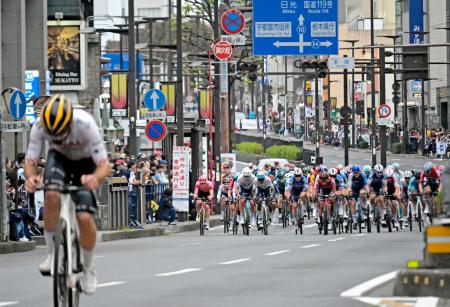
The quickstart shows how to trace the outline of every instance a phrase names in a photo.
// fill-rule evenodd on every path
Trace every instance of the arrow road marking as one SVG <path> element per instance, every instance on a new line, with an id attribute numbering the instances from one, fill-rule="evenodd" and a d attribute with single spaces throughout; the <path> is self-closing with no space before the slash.
<path id="1" fill-rule="evenodd" d="M 177 271 L 165 273 L 155 274 L 155 276 L 161 277 L 165 277 L 170 276 L 183 274 L 191 272 L 199 271 L 203 269 L 200 268 L 187 268 L 189 269 L 185 269 Z"/>
<path id="2" fill-rule="evenodd" d="M 249 261 L 252 259 L 250 258 L 241 258 L 243 259 L 238 259 L 225 262 L 219 263 L 222 265 L 227 265 L 232 264 L 239 263 L 247 261 Z"/>

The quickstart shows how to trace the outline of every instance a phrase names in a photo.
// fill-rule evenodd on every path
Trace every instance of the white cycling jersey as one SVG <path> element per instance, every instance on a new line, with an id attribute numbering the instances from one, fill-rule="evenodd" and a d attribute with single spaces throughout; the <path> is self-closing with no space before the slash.
<path id="1" fill-rule="evenodd" d="M 88 113 L 81 109 L 73 109 L 73 120 L 70 133 L 65 140 L 60 143 L 54 142 L 45 132 L 39 119 L 36 122 L 33 126 L 30 133 L 30 141 L 26 155 L 26 159 L 33 161 L 37 161 L 40 157 L 45 140 L 49 142 L 50 148 L 55 150 L 63 155 L 70 160 L 76 161 L 86 158 L 92 158 L 97 165 L 106 160 L 107 158 L 107 154 L 100 131 L 93 117 Z"/>

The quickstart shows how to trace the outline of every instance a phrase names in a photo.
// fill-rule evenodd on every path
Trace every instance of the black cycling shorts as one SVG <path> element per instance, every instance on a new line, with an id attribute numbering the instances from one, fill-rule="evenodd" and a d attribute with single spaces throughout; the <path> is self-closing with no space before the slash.
<path id="1" fill-rule="evenodd" d="M 54 150 L 50 150 L 48 154 L 48 160 L 45 168 L 44 179 L 44 185 L 56 185 L 61 187 L 69 184 L 77 186 L 81 186 L 81 176 L 94 173 L 96 166 L 93 160 L 90 158 L 83 159 L 75 161 L 69 159 L 60 153 Z M 97 209 L 97 205 L 93 192 L 88 190 L 82 190 L 72 194 L 72 199 L 75 204 L 76 212 L 87 212 L 95 215 Z"/>

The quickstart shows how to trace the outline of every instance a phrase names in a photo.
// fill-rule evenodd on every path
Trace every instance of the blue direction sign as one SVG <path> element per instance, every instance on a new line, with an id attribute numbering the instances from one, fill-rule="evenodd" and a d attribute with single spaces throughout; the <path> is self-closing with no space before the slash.
<path id="1" fill-rule="evenodd" d="M 16 91 L 13 91 L 10 97 L 10 113 L 15 120 L 19 120 L 25 115 L 27 103 L 26 105 L 26 99 L 24 94 L 19 90 L 14 90 Z"/>
<path id="2" fill-rule="evenodd" d="M 144 98 L 144 102 L 147 108 L 151 111 L 155 111 L 160 110 L 165 106 L 166 100 L 164 93 L 161 90 L 157 89 L 151 89 L 145 94 Z"/>
<path id="3" fill-rule="evenodd" d="M 329 0 L 325 1 L 319 0 L 253 0 L 253 55 L 325 55 L 338 54 L 338 0 Z"/>

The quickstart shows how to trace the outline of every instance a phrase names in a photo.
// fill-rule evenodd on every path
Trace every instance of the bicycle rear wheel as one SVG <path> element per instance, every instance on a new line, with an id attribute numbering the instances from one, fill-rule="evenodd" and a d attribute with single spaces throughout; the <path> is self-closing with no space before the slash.
<path id="1" fill-rule="evenodd" d="M 205 218 L 205 213 L 203 208 L 201 208 L 200 211 L 199 217 L 199 221 L 200 235 L 204 235 L 204 230 L 205 226 L 204 228 Z"/>
<path id="2" fill-rule="evenodd" d="M 287 204 L 286 200 L 283 200 L 282 207 L 282 227 L 285 228 L 287 227 L 287 222 L 288 218 L 287 217 Z"/>
<path id="3" fill-rule="evenodd" d="M 68 247 L 67 228 L 66 224 L 64 220 L 60 220 L 58 224 L 57 230 L 55 236 L 54 258 L 53 267 L 53 298 L 55 307 L 72 307 L 74 300 L 73 293 L 72 289 L 68 286 L 68 278 L 70 270 L 68 260 Z"/>
<path id="4" fill-rule="evenodd" d="M 225 234 L 229 233 L 230 223 L 229 209 L 229 205 L 228 204 L 225 206 L 224 217 L 224 232 Z"/>

